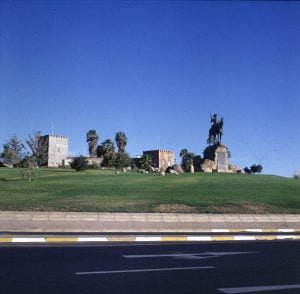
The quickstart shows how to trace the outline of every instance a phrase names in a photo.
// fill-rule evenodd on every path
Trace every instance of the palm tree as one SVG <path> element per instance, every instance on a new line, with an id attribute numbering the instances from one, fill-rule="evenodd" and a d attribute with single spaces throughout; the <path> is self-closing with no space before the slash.
<path id="1" fill-rule="evenodd" d="M 103 160 L 102 165 L 105 166 L 109 166 L 109 164 L 115 152 L 115 145 L 113 141 L 109 139 L 107 139 L 101 143 L 97 148 L 97 156 L 99 157 L 103 157 Z"/>
<path id="2" fill-rule="evenodd" d="M 192 164 L 193 166 L 193 160 L 195 156 L 194 154 L 190 152 L 186 149 L 182 149 L 180 153 L 180 157 L 182 158 L 181 167 L 182 167 L 184 171 L 190 171 L 191 167 Z"/>
<path id="3" fill-rule="evenodd" d="M 180 157 L 184 158 L 187 157 L 188 153 L 189 153 L 187 149 L 182 149 L 180 153 Z"/>
<path id="4" fill-rule="evenodd" d="M 121 131 L 117 133 L 116 134 L 115 140 L 118 148 L 118 152 L 122 152 L 121 153 L 125 152 L 125 148 L 127 144 L 127 138 L 125 133 Z"/>
<path id="5" fill-rule="evenodd" d="M 96 157 L 97 142 L 98 142 L 99 137 L 96 131 L 97 130 L 89 130 L 86 135 L 86 140 L 88 143 L 90 157 Z"/>

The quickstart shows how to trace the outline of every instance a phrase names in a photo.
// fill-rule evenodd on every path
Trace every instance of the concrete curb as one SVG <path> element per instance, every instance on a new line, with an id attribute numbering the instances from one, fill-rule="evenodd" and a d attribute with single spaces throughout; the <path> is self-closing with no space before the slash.
<path id="1" fill-rule="evenodd" d="M 118 235 L 104 235 L 82 236 L 66 236 L 59 235 L 37 236 L 21 236 L 8 235 L 0 237 L 0 243 L 37 243 L 42 244 L 65 243 L 93 243 L 95 244 L 109 242 L 115 243 L 120 242 L 198 242 L 221 241 L 262 241 L 285 240 L 300 240 L 300 235 L 201 235 L 203 236 L 195 235 Z"/>
<path id="2" fill-rule="evenodd" d="M 288 214 L 284 215 L 274 214 L 265 215 L 249 214 L 191 214 L 169 213 L 115 213 L 71 212 L 50 212 L 0 211 L 0 231 L 13 232 L 44 232 L 48 233 L 69 232 L 77 233 L 86 232 L 103 234 L 111 232 L 136 233 L 142 234 L 147 232 L 152 233 L 175 233 L 182 234 L 186 233 L 211 232 L 241 232 L 242 230 L 251 232 L 278 232 L 272 228 L 287 230 L 291 230 L 285 232 L 294 232 L 298 230 L 300 226 L 300 214 Z"/>
<path id="3" fill-rule="evenodd" d="M 252 228 L 250 229 L 206 229 L 194 230 L 189 232 L 186 230 L 181 230 L 179 229 L 175 231 L 172 230 L 168 231 L 159 231 L 155 232 L 146 230 L 142 231 L 138 231 L 122 230 L 122 232 L 127 233 L 296 233 L 296 234 L 300 233 L 300 229 L 276 229 Z M 10 233 L 25 233 L 23 234 L 30 233 L 120 233 L 121 230 L 108 231 L 104 232 L 101 230 L 89 230 L 91 229 L 83 230 L 69 230 L 71 231 L 66 230 L 60 231 L 62 230 L 54 230 L 34 229 L 25 231 L 23 230 L 14 230 L 0 231 L 0 235 Z"/>
<path id="4" fill-rule="evenodd" d="M 118 213 L 86 212 L 50 212 L 28 211 L 0 211 L 0 220 L 15 221 L 60 221 L 71 222 L 75 221 L 88 222 L 109 222 L 113 221 L 122 222 L 164 222 L 168 223 L 177 222 L 191 222 L 195 223 L 211 222 L 218 223 L 229 222 L 227 223 L 236 222 L 257 222 L 261 223 L 266 222 L 286 222 L 284 223 L 296 222 L 300 223 L 300 214 L 220 214 L 195 214 L 173 213 Z"/>

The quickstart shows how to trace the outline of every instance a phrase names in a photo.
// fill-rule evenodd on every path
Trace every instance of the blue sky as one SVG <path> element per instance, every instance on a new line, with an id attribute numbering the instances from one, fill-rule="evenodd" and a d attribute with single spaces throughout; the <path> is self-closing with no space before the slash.
<path id="1" fill-rule="evenodd" d="M 299 121 L 300 99 L 300 2 L 260 1 L 249 2 L 245 1 L 84 1 L 2 1 L 0 7 L 0 145 L 14 134 L 23 139 L 35 130 L 50 134 L 53 121 L 55 134 L 69 135 L 69 147 L 71 154 L 87 154 L 85 136 L 88 129 L 96 129 L 100 137 L 100 142 L 107 138 L 114 138 L 116 132 L 122 130 L 128 135 L 127 151 L 133 156 L 153 148 L 174 149 L 178 162 L 180 149 L 184 148 L 201 155 L 205 147 L 210 123 L 209 112 L 225 117 L 225 126 L 223 140 L 232 153 L 231 162 L 243 168 L 254 163 L 263 164 L 263 173 L 291 176 L 294 171 L 300 168 L 300 128 Z"/>

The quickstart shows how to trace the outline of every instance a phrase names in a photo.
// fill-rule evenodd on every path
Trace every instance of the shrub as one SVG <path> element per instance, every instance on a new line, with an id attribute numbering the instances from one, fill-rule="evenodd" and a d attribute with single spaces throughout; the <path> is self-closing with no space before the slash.
<path id="1" fill-rule="evenodd" d="M 191 171 L 191 167 L 193 164 L 193 160 L 195 156 L 196 155 L 191 152 L 190 152 L 185 148 L 186 149 L 182 149 L 180 153 L 180 157 L 182 158 L 181 165 L 182 169 L 187 172 L 189 172 Z"/>
<path id="2" fill-rule="evenodd" d="M 71 168 L 77 170 L 75 171 L 80 171 L 84 170 L 88 168 L 88 161 L 84 156 L 80 156 L 75 158 L 74 159 L 70 164 Z"/>
<path id="3" fill-rule="evenodd" d="M 116 152 L 112 157 L 112 165 L 117 169 L 123 169 L 125 167 L 130 167 L 132 164 L 132 160 L 129 155 L 128 153 L 124 152 Z"/>
<path id="4" fill-rule="evenodd" d="M 295 171 L 293 175 L 293 178 L 299 180 L 300 180 L 300 171 Z"/>
<path id="5" fill-rule="evenodd" d="M 263 166 L 259 164 L 258 165 L 254 164 L 249 168 L 247 167 L 244 168 L 245 173 L 250 174 L 261 173 L 263 168 Z"/>
<path id="6" fill-rule="evenodd" d="M 260 165 L 253 164 L 253 166 L 252 164 L 250 168 L 251 172 L 251 173 L 255 174 L 256 173 L 261 173 L 263 168 L 262 165 L 258 164 Z"/>
<path id="7" fill-rule="evenodd" d="M 30 181 L 34 180 L 36 177 L 34 170 L 31 168 L 26 168 L 21 170 L 21 174 L 23 179 L 26 179 Z"/>
<path id="8" fill-rule="evenodd" d="M 35 156 L 25 156 L 19 163 L 17 166 L 17 167 L 24 168 L 32 168 L 37 166 L 37 160 Z"/>
<path id="9" fill-rule="evenodd" d="M 200 155 L 195 155 L 193 159 L 193 163 L 195 172 L 200 172 L 202 171 L 202 167 L 201 166 L 203 162 L 203 160 Z"/>
<path id="10" fill-rule="evenodd" d="M 153 167 L 152 166 L 153 162 L 152 160 L 152 156 L 148 154 L 144 154 L 140 160 L 139 163 L 139 168 L 143 170 L 145 170 L 151 172 Z"/>

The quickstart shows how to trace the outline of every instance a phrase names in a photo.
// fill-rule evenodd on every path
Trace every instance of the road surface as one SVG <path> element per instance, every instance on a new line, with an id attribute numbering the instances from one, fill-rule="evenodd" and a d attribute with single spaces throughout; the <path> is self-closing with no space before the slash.
<path id="1" fill-rule="evenodd" d="M 158 243 L 152 244 L 122 243 L 97 245 L 93 244 L 75 245 L 4 245 L 0 247 L 0 280 L 1 284 L 0 293 L 6 294 L 23 293 L 57 293 L 71 294 L 96 293 L 202 293 L 206 294 L 213 293 L 300 293 L 300 241 L 250 242 L 245 242 L 197 243 Z"/>

